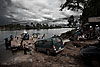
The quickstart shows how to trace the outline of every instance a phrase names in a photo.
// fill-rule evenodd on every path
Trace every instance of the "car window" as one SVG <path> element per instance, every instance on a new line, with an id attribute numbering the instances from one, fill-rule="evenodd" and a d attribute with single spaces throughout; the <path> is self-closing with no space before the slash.
<path id="1" fill-rule="evenodd" d="M 43 43 L 43 41 L 39 41 L 36 43 L 38 47 L 41 47 Z"/>
<path id="2" fill-rule="evenodd" d="M 39 41 L 38 44 L 43 44 L 43 41 Z"/>
<path id="3" fill-rule="evenodd" d="M 57 41 L 57 42 L 61 42 L 61 39 L 57 38 L 56 37 Z"/>
<path id="4" fill-rule="evenodd" d="M 44 45 L 42 46 L 47 47 L 51 47 L 52 43 L 51 39 L 46 39 L 48 40 L 44 40 Z"/>
<path id="5" fill-rule="evenodd" d="M 58 38 L 53 38 L 53 39 L 55 43 L 60 42 L 62 41 Z"/>
<path id="6" fill-rule="evenodd" d="M 47 42 L 45 43 L 51 44 L 52 43 L 51 39 L 47 39 Z"/>

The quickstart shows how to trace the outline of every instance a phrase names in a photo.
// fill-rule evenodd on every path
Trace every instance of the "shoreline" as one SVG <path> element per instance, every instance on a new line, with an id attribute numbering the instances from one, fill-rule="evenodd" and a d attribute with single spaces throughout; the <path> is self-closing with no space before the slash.
<path id="1" fill-rule="evenodd" d="M 13 57 L 12 53 L 11 55 L 12 52 L 9 50 L 7 50 L 5 49 L 4 40 L 1 44 L 0 42 L 0 46 L 1 50 L 0 48 L 1 52 L 1 60 L 4 56 L 5 58 L 5 59 L 9 58 L 5 56 L 5 55 L 9 54 L 10 51 L 10 57 L 12 56 Z M 4 52 L 3 53 L 3 51 L 4 51 Z M 6 54 L 6 53 L 7 53 L 8 54 Z M 24 54 L 23 55 L 24 57 Z"/>
<path id="2" fill-rule="evenodd" d="M 73 27 L 61 27 L 55 28 L 57 27 L 53 28 L 43 28 L 37 29 L 39 28 L 35 28 L 25 29 L 27 28 L 19 29 L 15 29 L 11 28 L 13 29 L 5 28 L 7 29 L 1 28 L 0 27 L 0 31 L 10 31 L 23 30 L 36 30 L 49 29 L 55 29 L 68 28 L 72 28 L 73 30 Z"/>
<path id="3" fill-rule="evenodd" d="M 12 52 L 9 50 L 7 50 L 5 49 L 4 40 L 1 44 L 0 42 L 0 46 L 1 50 L 0 48 L 1 52 L 1 57 L 2 60 L 0 61 L 4 60 L 2 58 L 4 58 L 8 61 L 9 61 L 9 59 L 7 60 L 7 58 L 9 58 L 4 55 L 10 54 L 10 55 L 8 56 L 13 57 Z M 3 51 L 4 51 L 4 52 L 3 53 Z M 7 53 L 8 54 L 6 54 L 6 53 Z M 20 55 L 21 55 L 21 54 L 20 53 Z M 24 57 L 24 54 L 23 55 Z"/>
<path id="4" fill-rule="evenodd" d="M 61 29 L 59 28 L 42 28 L 40 29 L 0 29 L 0 31 L 11 31 L 22 30 L 36 30 L 47 29 Z"/>
<path id="5" fill-rule="evenodd" d="M 71 31 L 67 31 L 67 32 L 61 34 L 60 37 L 62 37 L 64 39 L 69 39 L 70 36 L 72 36 L 75 30 L 73 28 Z"/>

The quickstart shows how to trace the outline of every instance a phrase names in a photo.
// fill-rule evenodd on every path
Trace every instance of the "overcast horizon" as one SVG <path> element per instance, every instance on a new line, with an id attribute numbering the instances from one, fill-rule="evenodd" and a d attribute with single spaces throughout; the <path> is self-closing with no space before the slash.
<path id="1" fill-rule="evenodd" d="M 15 20 L 18 21 L 25 21 L 29 20 L 33 21 L 37 21 L 42 22 L 40 21 L 47 20 L 48 18 L 52 19 L 55 19 L 65 17 L 67 17 L 71 15 L 78 15 L 82 14 L 79 12 L 75 12 L 68 10 L 65 9 L 64 11 L 59 11 L 60 7 L 61 4 L 65 2 L 65 0 L 0 0 L 1 1 L 0 4 L 0 25 L 3 24 L 7 24 L 11 22 L 14 22 Z"/>

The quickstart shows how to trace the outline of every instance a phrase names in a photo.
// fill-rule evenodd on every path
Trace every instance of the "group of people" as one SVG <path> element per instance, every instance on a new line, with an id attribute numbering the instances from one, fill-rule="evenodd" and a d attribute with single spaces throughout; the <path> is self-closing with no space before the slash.
<path id="1" fill-rule="evenodd" d="M 76 29 L 74 33 L 71 37 L 70 39 L 73 40 L 80 40 L 93 39 L 97 39 L 98 36 L 100 36 L 100 29 L 99 25 L 95 25 L 95 27 L 91 26 L 86 26 L 88 27 L 84 26 L 82 28 L 78 29 Z"/>
<path id="2" fill-rule="evenodd" d="M 98 36 L 100 36 L 100 29 L 99 25 L 95 25 L 95 27 L 91 26 L 90 25 L 89 29 L 86 30 L 87 39 L 97 39 Z"/>
<path id="3" fill-rule="evenodd" d="M 23 33 L 21 34 L 21 38 L 20 37 L 16 37 L 16 36 L 15 37 L 13 35 L 10 35 L 10 37 L 5 38 L 5 47 L 6 47 L 6 49 L 14 50 L 13 49 L 18 48 L 18 49 L 23 49 L 24 50 L 24 54 L 26 54 L 29 53 L 32 54 L 33 46 L 32 42 L 30 42 L 29 38 L 30 39 L 30 37 L 28 33 Z M 34 38 L 38 38 L 38 34 L 32 34 L 32 40 L 34 40 Z M 42 39 L 44 39 L 45 36 L 45 34 L 43 34 Z M 21 44 L 18 47 L 17 44 Z M 12 44 L 14 45 L 14 47 L 12 47 Z M 16 42 L 16 43 L 15 42 Z M 14 44 L 15 44 L 15 45 Z"/>
<path id="4" fill-rule="evenodd" d="M 10 35 L 10 38 L 5 38 L 5 45 L 6 49 L 11 49 L 11 42 L 13 39 L 13 35 Z"/>
<path id="5" fill-rule="evenodd" d="M 13 49 L 18 48 L 18 49 L 23 49 L 24 50 L 24 54 L 27 54 L 27 52 L 30 52 L 30 55 L 32 50 L 32 44 L 31 43 L 25 42 L 25 40 L 29 40 L 29 34 L 27 34 L 25 33 L 23 36 L 21 35 L 21 39 L 19 40 L 19 37 L 14 37 L 13 35 L 10 35 L 10 37 L 7 38 L 5 38 L 5 46 L 7 50 L 9 49 L 13 51 Z M 13 45 L 15 44 L 15 46 L 14 47 L 12 47 L 12 43 Z M 20 44 L 18 47 L 17 44 Z M 14 41 L 14 44 L 13 41 Z M 15 42 L 17 42 L 15 43 Z M 14 40 L 15 40 L 15 41 Z"/>

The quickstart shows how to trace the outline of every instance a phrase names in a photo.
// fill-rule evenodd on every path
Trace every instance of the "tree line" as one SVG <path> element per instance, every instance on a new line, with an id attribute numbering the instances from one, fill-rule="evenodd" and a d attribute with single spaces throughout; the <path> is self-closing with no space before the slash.
<path id="1" fill-rule="evenodd" d="M 26 25 L 16 24 L 12 24 L 4 25 L 0 26 L 0 29 L 3 30 L 15 30 L 28 29 L 50 29 L 57 28 L 61 28 L 61 26 L 55 25 L 43 24 L 39 23 L 35 24 L 31 23 L 31 25 L 27 24 Z"/>

